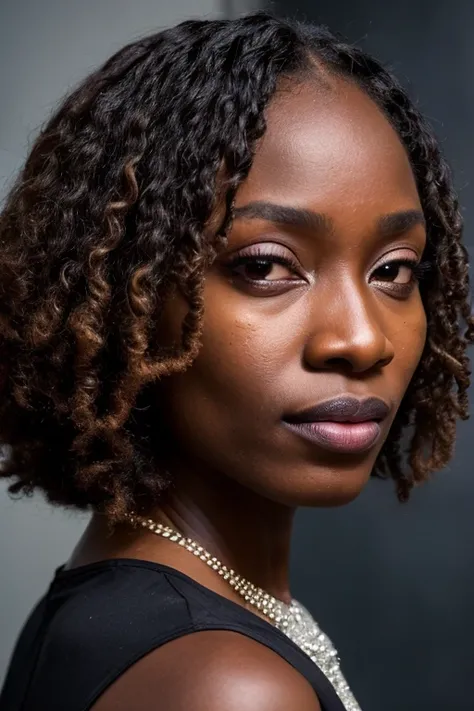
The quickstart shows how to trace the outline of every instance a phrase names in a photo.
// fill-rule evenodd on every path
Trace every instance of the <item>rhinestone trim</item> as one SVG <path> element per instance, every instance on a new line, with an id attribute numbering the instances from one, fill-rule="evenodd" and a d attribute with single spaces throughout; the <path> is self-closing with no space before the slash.
<path id="1" fill-rule="evenodd" d="M 176 543 L 198 557 L 221 576 L 247 602 L 266 616 L 270 622 L 298 646 L 319 668 L 331 683 L 347 711 L 362 711 L 353 695 L 341 671 L 339 658 L 336 650 L 330 639 L 322 631 L 307 609 L 295 599 L 288 605 L 253 584 L 222 563 L 194 540 L 165 525 L 131 513 L 126 519 L 133 525 L 143 527 L 160 536 Z"/>

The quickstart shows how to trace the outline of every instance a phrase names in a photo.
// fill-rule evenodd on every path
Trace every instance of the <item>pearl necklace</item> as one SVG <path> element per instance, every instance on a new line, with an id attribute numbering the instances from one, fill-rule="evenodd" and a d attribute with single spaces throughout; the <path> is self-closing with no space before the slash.
<path id="1" fill-rule="evenodd" d="M 178 544 L 199 558 L 215 571 L 247 602 L 266 616 L 273 625 L 281 631 L 303 651 L 307 654 L 329 680 L 347 711 L 361 711 L 342 673 L 337 652 L 329 638 L 324 634 L 309 612 L 303 605 L 294 599 L 288 604 L 284 603 L 250 582 L 222 563 L 194 540 L 165 525 L 132 513 L 126 517 L 130 524 L 146 528 L 155 534 Z"/>

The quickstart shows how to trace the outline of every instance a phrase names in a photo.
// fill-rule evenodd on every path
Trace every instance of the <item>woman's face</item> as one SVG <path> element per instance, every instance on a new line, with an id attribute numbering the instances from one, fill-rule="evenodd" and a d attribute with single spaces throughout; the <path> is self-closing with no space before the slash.
<path id="1" fill-rule="evenodd" d="M 425 231 L 419 198 L 407 155 L 392 127 L 370 99 L 355 86 L 335 79 L 331 90 L 308 84 L 278 94 L 267 111 L 267 130 L 257 150 L 250 175 L 237 194 L 236 215 L 227 246 L 208 273 L 204 287 L 205 309 L 202 348 L 191 368 L 166 382 L 166 412 L 183 465 L 205 473 L 227 478 L 283 505 L 333 505 L 351 501 L 366 483 L 422 352 L 426 334 L 426 320 L 414 272 L 421 260 L 425 244 Z"/>

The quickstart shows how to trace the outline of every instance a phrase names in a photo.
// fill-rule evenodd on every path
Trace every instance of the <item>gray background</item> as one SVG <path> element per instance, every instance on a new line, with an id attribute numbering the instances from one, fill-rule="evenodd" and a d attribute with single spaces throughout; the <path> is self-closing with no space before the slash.
<path id="1" fill-rule="evenodd" d="M 468 437 L 474 435 L 472 422 L 460 426 L 456 457 L 449 469 L 415 492 L 409 505 L 397 505 L 390 482 L 373 482 L 355 504 L 340 510 L 300 512 L 294 541 L 293 576 L 295 594 L 307 605 L 338 644 L 348 677 L 365 711 L 473 711 L 471 684 L 474 666 L 471 642 L 474 638 L 474 517 L 474 487 Z M 4 191 L 26 154 L 28 143 L 63 92 L 124 43 L 144 33 L 192 16 L 231 14 L 258 6 L 256 0 L 176 0 L 171 4 L 145 0 L 0 0 L 0 174 Z M 469 0 L 398 0 L 390 6 L 377 0 L 318 0 L 316 14 L 310 1 L 273 4 L 273 9 L 282 13 L 300 11 L 310 19 L 324 21 L 391 64 L 434 123 L 456 174 L 466 215 L 468 244 L 473 247 L 471 169 L 474 145 L 469 131 L 474 124 L 473 72 L 474 68 L 474 11 Z M 0 497 L 0 681 L 15 637 L 29 610 L 49 582 L 53 569 L 65 560 L 86 523 L 86 517 L 49 508 L 37 497 L 29 501 L 11 502 L 2 489 Z"/>

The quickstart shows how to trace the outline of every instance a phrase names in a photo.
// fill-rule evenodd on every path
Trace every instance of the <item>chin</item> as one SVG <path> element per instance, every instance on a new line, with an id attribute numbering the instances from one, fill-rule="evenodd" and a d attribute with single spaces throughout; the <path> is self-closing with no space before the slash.
<path id="1" fill-rule="evenodd" d="M 315 471 L 313 467 L 310 472 L 298 477 L 294 471 L 285 483 L 285 491 L 271 492 L 269 497 L 276 501 L 292 508 L 301 507 L 339 507 L 350 503 L 356 499 L 364 489 L 370 478 L 371 469 L 357 470 L 321 470 Z M 290 490 L 286 488 L 289 482 L 293 486 Z"/>
<path id="2" fill-rule="evenodd" d="M 364 486 L 356 488 L 343 488 L 335 490 L 329 490 L 322 493 L 320 492 L 316 493 L 312 496 L 308 496 L 307 500 L 299 506 L 312 507 L 324 507 L 326 508 L 343 506 L 350 503 L 356 499 L 363 490 Z"/>

